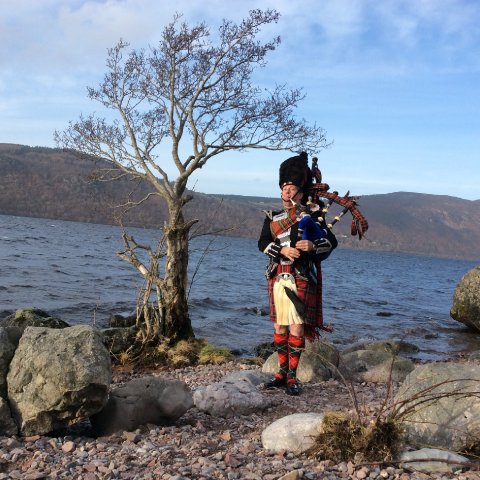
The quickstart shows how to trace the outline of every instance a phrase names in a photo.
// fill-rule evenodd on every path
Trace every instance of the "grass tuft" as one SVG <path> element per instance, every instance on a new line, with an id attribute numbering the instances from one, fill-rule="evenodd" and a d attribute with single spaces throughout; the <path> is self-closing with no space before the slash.
<path id="1" fill-rule="evenodd" d="M 318 436 L 309 453 L 311 456 L 331 459 L 335 461 L 352 461 L 359 458 L 359 454 L 364 461 L 379 461 L 377 460 L 389 461 L 393 459 L 401 442 L 401 424 L 389 419 L 379 419 L 365 423 L 357 416 L 351 413 L 328 411 L 324 414 L 323 425 L 323 431 Z"/>
<path id="2" fill-rule="evenodd" d="M 234 355 L 229 349 L 208 344 L 205 340 L 199 339 L 192 339 L 188 340 L 181 340 L 174 344 L 170 343 L 168 340 L 155 345 L 141 345 L 136 348 L 132 346 L 126 350 L 114 355 L 111 351 L 111 357 L 114 364 L 123 366 L 132 365 L 143 367 L 165 367 L 180 368 L 188 366 L 194 366 L 198 364 L 217 364 L 225 363 L 234 359 Z"/>
<path id="3" fill-rule="evenodd" d="M 198 364 L 214 364 L 216 365 L 228 362 L 234 359 L 234 355 L 229 349 L 222 347 L 218 347 L 209 344 L 205 344 L 200 350 L 198 360 Z"/>

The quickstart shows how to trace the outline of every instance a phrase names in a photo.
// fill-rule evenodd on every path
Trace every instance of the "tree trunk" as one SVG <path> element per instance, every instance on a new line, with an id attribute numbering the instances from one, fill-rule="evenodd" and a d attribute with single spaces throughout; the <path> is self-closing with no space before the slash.
<path id="1" fill-rule="evenodd" d="M 162 292 L 165 309 L 163 313 L 164 317 L 163 327 L 164 327 L 163 335 L 174 342 L 194 337 L 188 310 L 187 293 L 188 242 L 189 225 L 184 223 L 183 215 L 179 214 L 172 217 L 177 220 L 172 224 L 165 228 L 167 254 L 166 255 L 165 278 L 164 287 Z"/>

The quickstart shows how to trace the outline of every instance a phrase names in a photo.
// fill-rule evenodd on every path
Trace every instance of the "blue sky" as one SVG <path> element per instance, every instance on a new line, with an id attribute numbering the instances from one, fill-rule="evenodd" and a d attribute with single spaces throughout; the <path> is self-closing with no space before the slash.
<path id="1" fill-rule="evenodd" d="M 123 37 L 136 49 L 156 44 L 163 25 L 170 21 L 175 11 L 182 12 L 189 23 L 204 20 L 215 29 L 223 17 L 239 21 L 253 8 L 276 8 L 282 15 L 280 21 L 263 32 L 266 38 L 280 34 L 283 43 L 269 58 L 268 66 L 257 74 L 258 83 L 267 87 L 279 82 L 303 88 L 307 97 L 298 110 L 298 115 L 323 127 L 332 146 L 318 153 L 324 180 L 341 193 L 349 189 L 355 195 L 378 194 L 401 191 L 452 195 L 471 200 L 480 199 L 480 5 L 477 0 L 229 0 L 175 0 L 17 0 L 2 6 L 0 21 L 0 142 L 54 147 L 53 132 L 64 128 L 82 113 L 101 112 L 100 106 L 86 99 L 86 86 L 97 86 L 105 71 L 106 50 Z M 278 196 L 278 167 L 288 152 L 254 152 L 221 156 L 211 161 L 189 185 L 200 192 L 268 196 Z"/>

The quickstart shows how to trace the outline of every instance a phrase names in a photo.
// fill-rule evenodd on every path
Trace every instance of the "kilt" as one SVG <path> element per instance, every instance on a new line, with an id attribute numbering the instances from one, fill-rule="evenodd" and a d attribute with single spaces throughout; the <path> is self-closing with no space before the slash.
<path id="1" fill-rule="evenodd" d="M 309 341 L 313 341 L 320 336 L 320 332 L 323 328 L 322 293 L 322 278 L 320 262 L 316 262 L 317 274 L 317 283 L 311 282 L 297 277 L 291 265 L 278 265 L 276 273 L 268 281 L 268 292 L 269 298 L 270 318 L 272 322 L 276 322 L 276 312 L 273 291 L 273 287 L 276 281 L 277 274 L 288 273 L 294 276 L 297 290 L 297 295 L 305 306 L 305 314 L 302 319 L 304 324 L 305 332 L 305 336 Z"/>

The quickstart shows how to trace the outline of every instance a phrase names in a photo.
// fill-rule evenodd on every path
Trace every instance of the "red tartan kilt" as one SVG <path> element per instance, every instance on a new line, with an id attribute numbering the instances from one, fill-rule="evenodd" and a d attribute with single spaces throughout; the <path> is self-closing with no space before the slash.
<path id="1" fill-rule="evenodd" d="M 306 313 L 303 319 L 305 327 L 305 335 L 309 340 L 313 340 L 319 336 L 319 331 L 323 326 L 322 297 L 322 276 L 320 262 L 317 265 L 317 284 L 299 278 L 295 278 L 297 291 L 297 295 L 304 304 L 306 308 Z M 272 322 L 276 322 L 276 313 L 273 296 L 273 286 L 276 280 L 277 275 L 281 273 L 292 273 L 291 265 L 278 265 L 276 274 L 272 278 L 268 280 L 269 307 L 270 313 L 270 318 Z"/>

